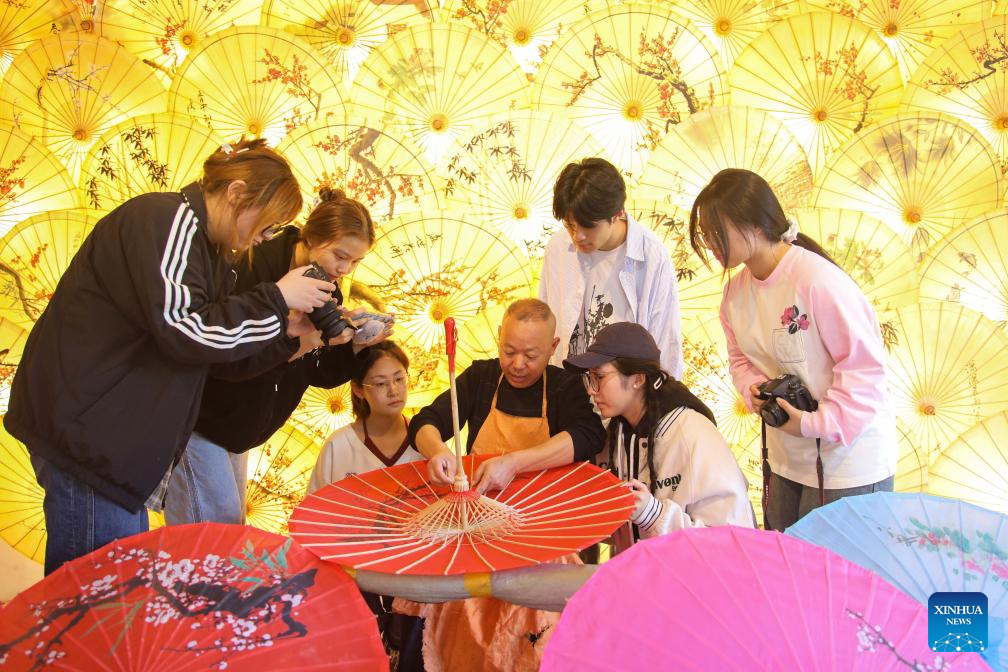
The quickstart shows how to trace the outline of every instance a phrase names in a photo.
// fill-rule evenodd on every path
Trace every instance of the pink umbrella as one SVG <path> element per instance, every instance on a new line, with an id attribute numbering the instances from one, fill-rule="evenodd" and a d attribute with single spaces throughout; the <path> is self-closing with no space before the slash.
<path id="1" fill-rule="evenodd" d="M 872 573 L 827 550 L 777 533 L 730 527 L 688 529 L 642 542 L 600 567 L 592 578 L 571 598 L 544 653 L 541 670 L 666 669 L 707 671 L 714 670 L 909 670 L 920 672 L 990 669 L 977 653 L 934 653 L 928 648 L 927 609 Z"/>

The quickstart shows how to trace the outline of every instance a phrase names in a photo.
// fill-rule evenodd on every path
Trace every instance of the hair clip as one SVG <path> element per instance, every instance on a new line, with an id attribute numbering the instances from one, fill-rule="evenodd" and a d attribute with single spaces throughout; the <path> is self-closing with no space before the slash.
<path id="1" fill-rule="evenodd" d="M 786 243 L 792 243 L 796 240 L 798 233 L 798 225 L 796 220 L 792 218 L 787 218 L 786 220 L 789 225 L 788 229 L 781 235 L 781 240 Z"/>
<path id="2" fill-rule="evenodd" d="M 228 158 L 229 158 L 236 154 L 244 152 L 249 150 L 249 146 L 235 151 L 231 144 L 227 143 L 223 143 L 220 147 L 221 151 L 223 151 Z"/>
<path id="3" fill-rule="evenodd" d="M 658 376 L 652 385 L 654 390 L 658 390 L 664 383 L 667 376 L 664 371 L 660 371 Z"/>

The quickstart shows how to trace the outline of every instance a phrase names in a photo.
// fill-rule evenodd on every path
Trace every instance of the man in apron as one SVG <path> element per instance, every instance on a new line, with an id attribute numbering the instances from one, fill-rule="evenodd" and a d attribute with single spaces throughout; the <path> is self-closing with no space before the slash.
<path id="1" fill-rule="evenodd" d="M 547 305 L 536 299 L 521 299 L 508 307 L 499 330 L 499 358 L 475 361 L 456 380 L 460 425 L 468 426 L 468 452 L 498 456 L 483 463 L 474 477 L 474 487 L 481 492 L 503 488 L 517 473 L 569 464 L 575 460 L 590 460 L 604 443 L 605 430 L 592 408 L 580 377 L 548 363 L 559 342 L 555 335 L 555 318 Z M 519 607 L 493 598 L 476 598 L 437 605 L 404 605 L 397 599 L 397 609 L 425 617 L 424 660 L 427 672 L 442 670 L 537 670 L 542 652 L 560 614 Z M 429 459 L 428 470 L 433 481 L 449 485 L 454 480 L 455 456 L 446 443 L 452 434 L 450 397 L 447 391 L 412 418 L 409 431 L 418 450 Z"/>

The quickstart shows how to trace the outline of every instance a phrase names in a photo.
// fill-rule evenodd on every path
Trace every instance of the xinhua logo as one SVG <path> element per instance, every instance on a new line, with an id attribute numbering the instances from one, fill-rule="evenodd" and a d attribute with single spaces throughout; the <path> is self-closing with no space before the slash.
<path id="1" fill-rule="evenodd" d="M 931 595 L 928 602 L 928 625 L 929 645 L 932 650 L 938 652 L 982 652 L 987 645 L 988 627 L 988 600 L 986 594 L 979 592 L 936 592 Z"/>

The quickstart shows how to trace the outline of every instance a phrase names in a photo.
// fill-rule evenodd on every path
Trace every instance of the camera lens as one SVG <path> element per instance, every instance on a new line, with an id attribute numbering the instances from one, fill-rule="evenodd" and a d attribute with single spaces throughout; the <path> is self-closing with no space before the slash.
<path id="1" fill-rule="evenodd" d="M 760 410 L 760 414 L 766 424 L 772 427 L 779 427 L 786 423 L 789 415 L 773 400 L 763 405 Z"/>
<path id="2" fill-rule="evenodd" d="M 333 295 L 339 300 L 331 299 L 321 306 L 316 308 L 311 312 L 307 314 L 311 322 L 322 334 L 322 340 L 327 343 L 330 339 L 338 337 L 345 329 L 351 326 L 347 320 L 343 319 L 339 306 L 343 301 L 338 286 Z M 308 269 L 304 272 L 304 276 L 329 282 L 328 274 L 316 263 L 312 263 Z"/>

